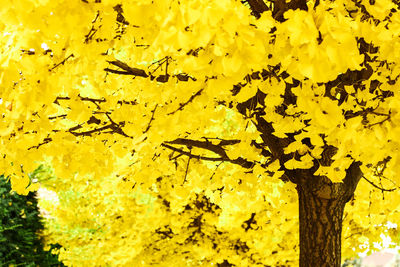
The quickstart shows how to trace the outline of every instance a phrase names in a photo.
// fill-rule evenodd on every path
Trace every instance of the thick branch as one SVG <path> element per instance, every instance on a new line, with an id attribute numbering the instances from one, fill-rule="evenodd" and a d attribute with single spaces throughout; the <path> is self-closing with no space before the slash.
<path id="1" fill-rule="evenodd" d="M 152 71 L 151 73 L 146 73 L 146 71 L 142 69 L 137 68 L 133 68 L 128 65 L 125 63 L 118 60 L 114 60 L 116 61 L 106 61 L 113 65 L 123 70 L 118 69 L 104 68 L 104 71 L 115 74 L 126 75 L 132 75 L 136 77 L 141 77 L 146 78 L 150 77 L 152 81 L 153 80 L 156 79 L 156 81 L 163 83 L 168 82 L 170 76 L 168 73 L 161 75 L 157 77 L 152 75 Z M 192 77 L 189 75 L 185 73 L 180 73 L 178 74 L 172 75 L 172 77 L 176 77 L 179 81 L 189 81 L 189 79 L 196 82 L 196 78 Z M 153 72 L 155 71 L 154 69 Z"/>
<path id="2" fill-rule="evenodd" d="M 252 168 L 255 164 L 255 163 L 240 157 L 236 159 L 230 159 L 223 148 L 217 145 L 215 145 L 208 141 L 202 141 L 186 139 L 179 138 L 173 141 L 164 142 L 162 145 L 163 146 L 174 151 L 190 157 L 203 160 L 214 161 L 223 161 L 228 162 L 239 165 L 245 168 Z M 205 149 L 211 151 L 220 156 L 219 158 L 200 156 L 202 155 L 195 155 L 190 152 L 185 151 L 181 149 L 173 147 L 169 144 L 183 145 L 190 149 L 194 147 Z"/>
<path id="3" fill-rule="evenodd" d="M 306 5 L 307 0 L 293 0 L 289 2 L 285 0 L 275 0 L 274 3 L 274 7 L 272 13 L 273 17 L 278 21 L 282 22 L 285 20 L 283 15 L 286 11 L 291 9 L 294 10 L 299 9 L 304 10 L 308 10 L 307 3 Z"/>
<path id="4" fill-rule="evenodd" d="M 116 61 L 106 61 L 113 65 L 118 67 L 124 70 L 125 72 L 114 70 L 107 68 L 103 70 L 105 70 L 109 72 L 121 74 L 132 75 L 146 78 L 150 76 L 144 71 L 144 70 L 136 68 L 133 68 L 129 66 L 125 63 L 118 60 L 114 60 Z"/>
<path id="5" fill-rule="evenodd" d="M 259 18 L 262 12 L 269 10 L 268 6 L 265 4 L 263 0 L 247 0 L 248 5 L 249 4 L 251 11 L 252 9 L 252 13 L 255 17 Z"/>
<path id="6" fill-rule="evenodd" d="M 282 157 L 284 156 L 284 152 L 283 148 L 287 146 L 290 142 L 289 138 L 279 138 L 274 135 L 273 134 L 275 130 L 273 129 L 272 124 L 266 121 L 260 116 L 257 121 L 257 125 L 256 123 L 257 130 L 261 132 L 261 137 L 264 142 L 268 147 L 272 153 L 274 159 L 283 159 Z"/>
<path id="7" fill-rule="evenodd" d="M 196 147 L 205 149 L 213 152 L 217 154 L 223 158 L 228 158 L 227 154 L 223 148 L 217 145 L 215 145 L 208 141 L 202 141 L 187 139 L 179 138 L 173 141 L 170 141 L 164 142 L 170 144 L 184 145 L 188 147 Z"/>

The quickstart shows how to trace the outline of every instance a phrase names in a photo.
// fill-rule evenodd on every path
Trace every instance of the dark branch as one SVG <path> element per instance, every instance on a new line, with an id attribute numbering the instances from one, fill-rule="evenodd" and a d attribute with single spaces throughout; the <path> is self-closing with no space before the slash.
<path id="1" fill-rule="evenodd" d="M 157 103 L 152 111 L 152 115 L 148 124 L 146 128 L 143 132 L 144 133 L 148 132 L 149 128 L 150 129 L 152 121 L 154 120 L 154 115 L 156 110 L 158 106 L 158 105 Z"/>
<path id="2" fill-rule="evenodd" d="M 268 6 L 265 4 L 263 0 L 247 0 L 247 2 L 249 5 L 253 15 L 257 18 L 259 18 L 263 12 L 269 10 Z"/>
<path id="3" fill-rule="evenodd" d="M 125 75 L 135 75 L 130 72 L 118 70 L 116 70 L 108 68 L 104 68 L 104 71 L 116 74 Z"/>
<path id="4" fill-rule="evenodd" d="M 119 134 L 125 137 L 133 138 L 133 137 L 128 135 L 122 130 L 121 126 L 124 126 L 125 124 L 125 122 L 124 121 L 119 123 L 117 123 L 111 118 L 110 114 L 106 113 L 105 114 L 111 123 L 112 125 L 111 130 L 112 128 L 112 133 L 114 132 Z"/>
<path id="5" fill-rule="evenodd" d="M 129 75 L 132 75 L 146 78 L 150 76 L 144 71 L 144 70 L 136 68 L 133 68 L 129 66 L 125 63 L 118 60 L 114 60 L 116 61 L 107 61 L 111 64 L 120 68 L 124 70 L 125 72 L 118 71 L 116 70 L 112 70 L 108 68 L 104 69 L 105 70 L 114 73 Z"/>
<path id="6" fill-rule="evenodd" d="M 188 81 L 190 78 L 192 81 L 196 81 L 196 79 L 195 78 L 188 75 L 189 74 L 180 73 L 182 74 L 173 75 L 180 81 Z"/>
<path id="7" fill-rule="evenodd" d="M 110 129 L 111 129 L 113 124 L 109 124 L 102 127 L 97 128 L 87 131 L 79 132 L 75 132 L 76 129 L 81 128 L 83 127 L 81 126 L 76 126 L 72 128 L 71 128 L 67 131 L 69 132 L 75 136 L 90 136 L 94 133 L 99 133 L 105 130 Z"/>
<path id="8" fill-rule="evenodd" d="M 202 141 L 187 139 L 179 138 L 173 141 L 170 141 L 164 142 L 170 144 L 184 145 L 188 147 L 196 147 L 208 150 L 213 152 L 217 154 L 223 158 L 228 158 L 227 154 L 223 148 L 217 145 L 215 145 L 208 141 Z"/>
<path id="9" fill-rule="evenodd" d="M 34 148 L 38 149 L 39 147 L 52 141 L 52 138 L 46 137 L 48 138 L 44 138 L 43 142 L 42 142 L 35 146 L 29 147 L 28 150 L 30 150 Z"/>
<path id="10" fill-rule="evenodd" d="M 395 188 L 387 189 L 383 188 L 375 184 L 364 176 L 361 177 L 363 178 L 374 187 L 382 191 L 383 192 L 391 192 L 396 190 L 399 188 Z"/>
<path id="11" fill-rule="evenodd" d="M 165 147 L 171 150 L 182 154 L 193 158 L 201 160 L 214 161 L 225 161 L 223 160 L 225 159 L 221 158 L 206 157 L 204 156 L 191 154 L 190 152 L 187 152 L 181 149 L 176 148 L 167 144 L 164 143 L 160 145 L 164 147 Z"/>
<path id="12" fill-rule="evenodd" d="M 191 158 L 190 156 L 188 159 L 186 168 L 185 173 L 183 184 L 186 182 L 187 178 L 188 171 Z"/>
<path id="13" fill-rule="evenodd" d="M 65 65 L 63 64 L 70 58 L 75 56 L 72 54 L 69 55 L 69 56 L 59 63 L 54 65 L 53 67 L 48 70 L 51 71 L 61 65 Z"/>
<path id="14" fill-rule="evenodd" d="M 108 124 L 104 126 L 90 130 L 81 132 L 76 132 L 76 130 L 81 128 L 83 127 L 79 125 L 69 129 L 68 132 L 69 132 L 75 136 L 90 136 L 95 133 L 107 133 L 111 134 L 116 133 L 122 135 L 122 136 L 132 138 L 132 137 L 123 132 L 123 131 L 119 126 L 119 125 L 114 122 L 111 122 L 111 124 Z M 110 131 L 104 131 L 107 130 L 110 129 Z"/>
<path id="15" fill-rule="evenodd" d="M 201 137 L 204 139 L 209 142 L 208 140 L 211 139 L 219 140 L 220 142 L 216 145 L 219 146 L 233 145 L 241 142 L 237 139 L 229 140 L 217 138 L 213 138 Z"/>
<path id="16" fill-rule="evenodd" d="M 297 9 L 306 10 L 307 12 L 308 8 L 306 2 L 308 1 L 304 0 L 290 0 L 292 1 L 288 2 L 285 0 L 275 0 L 274 3 L 274 7 L 272 13 L 273 17 L 278 21 L 282 22 L 285 20 L 283 15 L 286 11 L 290 9 L 295 10 Z"/>
<path id="17" fill-rule="evenodd" d="M 83 97 L 79 95 L 78 95 L 82 101 L 89 101 L 95 103 L 107 102 L 106 101 L 106 99 L 104 98 L 99 99 L 87 97 Z"/>
<path id="18" fill-rule="evenodd" d="M 171 115 L 179 111 L 184 109 L 184 107 L 193 101 L 195 97 L 200 96 L 203 90 L 204 89 L 201 89 L 198 91 L 189 98 L 189 100 L 184 103 L 179 103 L 180 107 L 176 110 L 167 114 L 167 115 Z"/>
<path id="19" fill-rule="evenodd" d="M 81 101 L 88 101 L 93 103 L 97 105 L 95 106 L 98 106 L 98 103 L 105 103 L 107 100 L 105 98 L 97 99 L 98 98 L 83 97 L 79 95 Z M 120 100 L 116 103 L 121 105 L 124 104 L 130 105 L 134 105 L 139 104 L 135 101 L 137 100 Z M 69 97 L 65 97 L 59 96 L 52 102 L 59 105 L 59 100 L 68 100 L 72 99 Z"/>
<path id="20" fill-rule="evenodd" d="M 212 161 L 224 161 L 239 165 L 245 168 L 252 168 L 255 164 L 255 163 L 240 157 L 236 159 L 230 159 L 223 148 L 208 141 L 202 141 L 179 138 L 173 141 L 164 142 L 162 145 L 163 146 L 187 156 L 189 156 L 198 159 Z M 193 153 L 189 152 L 176 148 L 168 144 L 183 145 L 190 149 L 194 147 L 205 149 L 215 153 L 220 156 L 219 158 L 207 157 L 191 154 Z"/>
<path id="21" fill-rule="evenodd" d="M 98 103 L 106 102 L 106 100 L 105 98 L 99 99 L 87 97 L 83 97 L 79 95 L 78 96 L 81 101 L 88 101 L 94 103 L 97 107 L 98 105 Z M 69 100 L 72 98 L 68 97 L 67 97 L 57 96 L 53 103 L 58 104 L 59 104 L 58 100 Z"/>
<path id="22" fill-rule="evenodd" d="M 129 66 L 125 63 L 118 60 L 112 61 L 107 61 L 111 64 L 123 70 L 121 70 L 108 68 L 104 68 L 104 71 L 111 73 L 123 75 L 131 75 L 146 78 L 150 77 L 152 81 L 153 80 L 156 79 L 155 80 L 162 83 L 168 82 L 170 76 L 167 72 L 164 74 L 157 76 L 157 77 L 152 75 L 164 62 L 168 62 L 166 58 L 164 58 L 160 64 L 159 64 L 157 68 L 148 74 L 145 70 L 137 68 L 133 68 Z M 189 81 L 189 79 L 196 82 L 196 78 L 192 77 L 189 75 L 185 73 L 180 73 L 178 74 L 172 75 L 172 77 L 176 77 L 179 81 Z M 160 62 L 159 60 L 155 63 Z"/>
<path id="23" fill-rule="evenodd" d="M 368 125 L 368 127 L 371 127 L 377 125 L 382 124 L 386 121 L 390 120 L 391 116 L 390 118 L 390 111 L 389 114 L 385 114 L 376 112 L 371 112 L 372 114 L 380 116 L 385 116 L 385 119 L 382 120 L 378 122 L 373 123 Z"/>
<path id="24" fill-rule="evenodd" d="M 63 115 L 51 116 L 47 118 L 50 120 L 58 118 L 63 118 L 67 117 L 67 114 L 61 114 Z"/>

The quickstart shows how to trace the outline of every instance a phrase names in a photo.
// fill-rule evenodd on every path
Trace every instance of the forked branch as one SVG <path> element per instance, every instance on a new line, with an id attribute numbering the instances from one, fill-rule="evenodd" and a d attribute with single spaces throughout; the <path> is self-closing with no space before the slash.
<path id="1" fill-rule="evenodd" d="M 251 168 L 257 163 L 248 160 L 241 157 L 234 159 L 230 159 L 222 146 L 230 144 L 234 144 L 240 142 L 239 140 L 221 140 L 219 145 L 216 145 L 209 141 L 208 140 L 204 141 L 195 140 L 179 138 L 173 141 L 169 141 L 162 143 L 162 146 L 179 153 L 196 159 L 210 161 L 221 161 L 228 162 L 239 165 L 245 168 Z M 190 150 L 194 147 L 204 149 L 213 152 L 221 157 L 210 157 L 199 155 L 193 154 Z M 190 151 L 186 151 L 181 148 L 175 147 L 171 145 L 181 145 L 186 147 Z"/>
<path id="2" fill-rule="evenodd" d="M 190 81 L 188 80 L 196 81 L 196 78 L 193 77 L 185 73 L 181 73 L 172 75 L 169 75 L 168 73 L 157 76 L 153 76 L 151 72 L 146 72 L 145 70 L 137 68 L 131 67 L 127 64 L 121 61 L 117 60 L 112 60 L 114 61 L 106 61 L 109 63 L 114 66 L 119 68 L 120 69 L 104 68 L 106 72 L 115 74 L 126 75 L 131 75 L 135 77 L 141 77 L 146 78 L 150 77 L 151 80 L 155 80 L 162 83 L 168 82 L 170 76 L 177 78 L 180 81 Z"/>

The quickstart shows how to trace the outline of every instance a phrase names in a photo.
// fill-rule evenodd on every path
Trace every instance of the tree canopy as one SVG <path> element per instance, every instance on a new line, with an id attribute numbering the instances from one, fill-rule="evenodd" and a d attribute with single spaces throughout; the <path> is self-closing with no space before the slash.
<path id="1" fill-rule="evenodd" d="M 331 200 L 341 195 L 346 206 L 343 231 L 343 253 L 350 256 L 366 240 L 377 240 L 386 221 L 399 222 L 399 170 L 400 102 L 398 85 L 400 52 L 400 19 L 399 4 L 396 0 L 368 1 L 337 0 L 333 1 L 237 1 L 113 0 L 79 1 L 17 0 L 12 3 L 3 0 L 0 12 L 0 99 L 1 170 L 10 176 L 13 190 L 24 195 L 40 186 L 30 175 L 41 163 L 50 165 L 54 172 L 44 184 L 65 196 L 58 210 L 53 239 L 63 247 L 60 257 L 67 265 L 143 265 L 181 262 L 182 266 L 215 265 L 292 265 L 299 256 L 297 190 L 304 187 L 320 199 Z"/>

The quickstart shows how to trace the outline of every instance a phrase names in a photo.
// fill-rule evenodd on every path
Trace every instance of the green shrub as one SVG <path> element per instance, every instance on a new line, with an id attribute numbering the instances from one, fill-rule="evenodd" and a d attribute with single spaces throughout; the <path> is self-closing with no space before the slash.
<path id="1" fill-rule="evenodd" d="M 7 266 L 11 265 L 16 266 L 65 266 L 58 261 L 58 256 L 50 252 L 58 246 L 52 246 L 50 251 L 44 251 L 43 246 L 43 240 L 38 235 L 43 229 L 43 223 L 39 214 L 39 210 L 37 204 L 36 194 L 32 192 L 26 196 L 22 196 L 10 191 L 11 187 L 10 183 L 4 176 L 0 176 L 0 240 L 0 266 Z"/>

